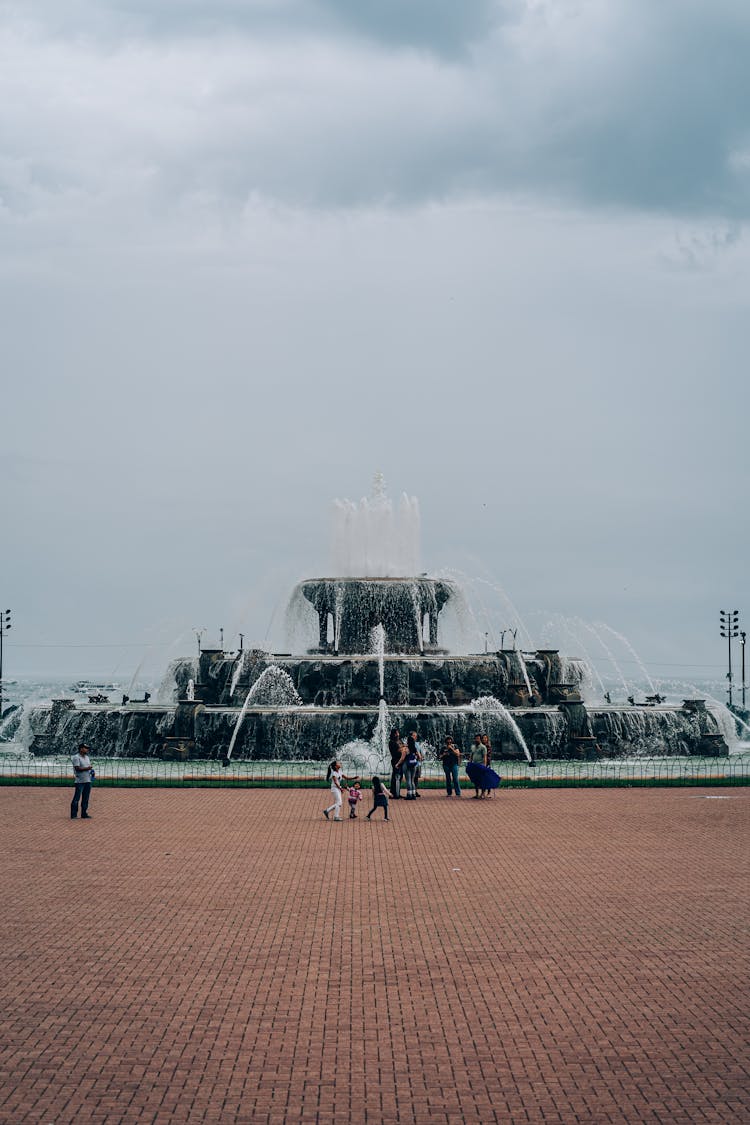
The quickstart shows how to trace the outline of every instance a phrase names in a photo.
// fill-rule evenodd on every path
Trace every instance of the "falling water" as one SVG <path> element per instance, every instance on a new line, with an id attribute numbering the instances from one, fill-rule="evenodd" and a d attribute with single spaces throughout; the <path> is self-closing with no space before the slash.
<path id="1" fill-rule="evenodd" d="M 372 651 L 377 655 L 379 675 L 379 696 L 381 700 L 384 698 L 384 665 L 385 643 L 385 631 L 382 624 L 378 624 L 372 631 L 371 636 L 372 646 Z"/>
<path id="2" fill-rule="evenodd" d="M 635 649 L 626 637 L 603 622 L 596 622 L 596 628 L 605 630 L 622 643 L 631 654 L 648 684 L 649 684 L 652 694 L 656 694 L 656 688 L 646 668 Z"/>
<path id="3" fill-rule="evenodd" d="M 232 699 L 234 695 L 237 685 L 245 667 L 248 650 L 243 650 L 235 665 L 231 680 L 229 698 Z"/>
<path id="4" fill-rule="evenodd" d="M 411 596 L 412 604 L 416 625 L 418 638 L 419 642 L 420 652 L 424 652 L 424 644 L 423 629 L 421 617 L 418 586 L 415 582 L 411 587 Z"/>
<path id="5" fill-rule="evenodd" d="M 735 723 L 735 717 L 729 710 L 727 706 L 709 696 L 708 699 L 707 708 L 715 718 L 720 731 L 724 738 L 730 751 L 732 746 L 738 742 L 737 729 Z M 739 720 L 749 731 L 748 723 Z"/>
<path id="6" fill-rule="evenodd" d="M 176 676 L 178 669 L 183 672 L 189 669 L 190 676 L 195 683 L 199 678 L 199 663 L 197 657 L 187 661 L 179 659 L 171 661 L 165 672 L 157 693 L 157 702 L 170 704 L 176 702 L 182 685 L 178 684 Z M 183 679 L 182 684 L 187 683 Z"/>
<path id="7" fill-rule="evenodd" d="M 738 739 L 736 723 L 738 723 L 750 733 L 750 725 L 733 712 L 729 710 L 728 706 L 705 689 L 705 685 L 700 687 L 690 681 L 678 679 L 665 680 L 665 686 L 685 697 L 700 698 L 706 699 L 709 711 L 714 717 L 721 732 L 731 752 L 732 746 L 736 746 Z"/>
<path id="8" fill-rule="evenodd" d="M 529 762 L 533 760 L 519 727 L 508 710 L 493 696 L 484 696 L 472 701 L 470 706 L 473 712 L 490 714 L 502 720 L 505 726 L 510 729 Z"/>
<path id="9" fill-rule="evenodd" d="M 523 652 L 519 649 L 516 650 L 518 656 L 522 673 L 528 693 L 529 699 L 532 700 L 533 698 L 532 690 L 530 681 Z"/>
<path id="10" fill-rule="evenodd" d="M 480 633 L 479 623 L 461 584 L 460 573 L 453 570 L 443 569 L 437 573 L 437 577 L 451 584 L 453 591 L 440 616 L 440 625 L 442 644 L 454 651 L 466 653 L 470 651 L 474 645 L 476 636 Z"/>
<path id="11" fill-rule="evenodd" d="M 369 741 L 358 739 L 345 743 L 338 752 L 337 757 L 346 762 L 350 762 L 358 771 L 372 774 L 390 770 L 390 761 L 388 749 L 388 742 L 391 720 L 385 700 L 380 698 L 377 723 Z"/>
<path id="12" fill-rule="evenodd" d="M 277 665 L 271 664 L 264 670 L 249 690 L 247 698 L 256 707 L 269 707 L 273 708 L 298 707 L 302 705 L 302 700 L 297 691 L 290 675 Z"/>
<path id="13" fill-rule="evenodd" d="M 605 695 L 606 689 L 595 663 L 590 655 L 587 648 L 583 643 L 577 633 L 572 629 L 569 619 L 557 613 L 547 625 L 553 633 L 555 626 L 563 629 L 565 632 L 580 649 L 583 657 L 593 677 L 595 677 L 599 687 L 601 698 L 603 699 Z"/>
<path id="14" fill-rule="evenodd" d="M 251 702 L 251 692 L 249 691 L 246 697 L 237 719 L 230 741 L 230 743 L 223 763 L 226 767 L 230 762 L 240 727 Z"/>
<path id="15" fill-rule="evenodd" d="M 335 599 L 335 603 L 334 618 L 335 622 L 334 629 L 334 644 L 335 652 L 338 652 L 341 632 L 341 626 L 343 611 L 343 600 L 344 594 L 343 587 L 339 586 L 336 590 Z"/>
<path id="16" fill-rule="evenodd" d="M 604 651 L 608 659 L 619 677 L 625 692 L 626 696 L 630 694 L 630 688 L 618 663 L 614 655 L 609 647 L 594 627 L 588 623 L 580 619 L 576 619 L 582 627 L 592 634 Z"/>
<path id="17" fill-rule="evenodd" d="M 376 745 L 379 744 L 381 759 L 381 766 L 385 766 L 388 761 L 388 744 L 390 721 L 385 699 L 381 697 L 379 704 L 379 712 L 377 726 L 373 737 L 373 741 Z"/>
<path id="18" fill-rule="evenodd" d="M 189 701 L 195 701 L 195 684 L 194 679 L 190 678 L 187 683 L 186 692 L 186 699 Z"/>
<path id="19" fill-rule="evenodd" d="M 248 709 L 252 706 L 257 707 L 270 707 L 278 709 L 300 707 L 302 701 L 289 674 L 276 665 L 270 665 L 261 674 L 248 692 L 237 719 L 223 764 L 229 764 L 240 728 Z"/>
<path id="20" fill-rule="evenodd" d="M 152 646 L 149 647 L 141 659 L 136 667 L 126 692 L 128 696 L 132 696 L 137 680 L 137 678 L 151 651 Z"/>
<path id="21" fill-rule="evenodd" d="M 504 589 L 499 584 L 491 582 L 481 578 L 476 578 L 474 581 L 487 587 L 497 594 L 505 604 L 510 612 L 510 623 L 515 622 L 523 635 L 523 639 L 529 648 L 533 649 L 534 642 L 529 631 L 514 604 Z"/>
<path id="22" fill-rule="evenodd" d="M 179 651 L 178 646 L 191 631 L 186 629 L 180 632 L 173 638 L 166 642 L 161 641 L 148 645 L 136 667 L 125 694 L 132 696 L 140 673 L 149 656 L 156 652 L 165 655 L 169 649 Z M 157 695 L 157 700 L 162 701 L 162 687 L 160 686 Z M 173 666 L 171 664 L 167 670 L 167 675 Z"/>
<path id="23" fill-rule="evenodd" d="M 374 479 L 370 497 L 361 499 L 359 505 L 349 500 L 335 500 L 334 505 L 333 538 L 333 562 L 335 573 L 341 576 L 374 577 L 398 577 L 411 576 L 419 573 L 419 507 L 417 499 L 403 494 L 396 510 L 386 491 L 384 475 L 377 473 Z"/>

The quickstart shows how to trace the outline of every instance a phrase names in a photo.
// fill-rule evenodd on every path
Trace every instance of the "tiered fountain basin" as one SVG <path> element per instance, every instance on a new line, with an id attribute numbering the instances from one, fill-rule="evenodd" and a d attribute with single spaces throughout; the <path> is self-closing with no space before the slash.
<path id="1" fill-rule="evenodd" d="M 417 654 L 438 645 L 438 620 L 441 610 L 455 593 L 453 582 L 424 576 L 410 578 L 359 578 L 345 577 L 309 579 L 300 583 L 296 589 L 314 609 L 318 617 L 318 652 L 353 655 L 368 653 L 372 632 L 379 624 L 384 628 L 386 652 Z"/>
<path id="2" fill-rule="evenodd" d="M 476 734 L 487 733 L 493 742 L 493 760 L 587 759 L 664 755 L 722 756 L 729 750 L 717 716 L 700 701 L 686 701 L 683 706 L 585 706 L 581 695 L 587 666 L 550 648 L 521 653 L 515 649 L 453 656 L 439 646 L 439 614 L 457 593 L 454 582 L 422 575 L 410 578 L 347 577 L 308 579 L 297 585 L 290 602 L 290 616 L 312 627 L 312 644 L 303 655 L 274 654 L 258 649 L 232 653 L 205 649 L 198 660 L 181 660 L 172 665 L 170 690 L 156 704 L 77 704 L 65 699 L 32 710 L 27 718 L 29 748 L 34 755 L 71 754 L 82 740 L 91 745 L 97 756 L 235 761 L 322 761 L 337 756 L 348 743 L 370 743 L 384 765 L 388 726 L 418 731 L 423 745 L 438 750 L 448 733 L 466 750 Z"/>
<path id="3" fill-rule="evenodd" d="M 99 756 L 146 758 L 225 760 L 230 749 L 233 761 L 327 760 L 335 756 L 346 743 L 375 741 L 382 707 L 379 700 L 381 665 L 388 723 L 404 732 L 416 728 L 425 744 L 439 749 L 448 733 L 467 750 L 476 733 L 490 734 L 495 761 L 524 759 L 525 754 L 507 719 L 508 714 L 516 723 L 533 760 L 569 760 L 666 755 L 724 756 L 729 750 L 716 714 L 701 701 L 688 700 L 681 706 L 584 705 L 579 690 L 584 665 L 562 660 L 552 649 L 530 654 L 499 652 L 458 657 L 431 655 L 347 656 L 318 653 L 297 657 L 254 650 L 232 655 L 214 649 L 202 653 L 199 661 L 184 660 L 174 664 L 174 700 L 168 704 L 79 705 L 62 699 L 29 714 L 30 750 L 38 755 L 72 754 L 81 740 L 90 744 Z M 256 701 L 249 703 L 271 669 L 284 674 L 300 702 L 295 705 L 264 704 L 262 689 Z M 507 715 L 486 705 L 487 700 L 505 705 Z M 522 660 L 531 691 L 519 669 Z"/>

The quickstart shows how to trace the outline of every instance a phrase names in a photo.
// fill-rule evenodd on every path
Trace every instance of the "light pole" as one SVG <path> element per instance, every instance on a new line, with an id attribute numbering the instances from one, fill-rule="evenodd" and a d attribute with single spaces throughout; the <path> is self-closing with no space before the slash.
<path id="1" fill-rule="evenodd" d="M 745 665 L 745 655 L 746 631 L 740 631 L 741 655 L 742 689 L 742 706 L 743 712 L 746 708 L 746 688 Z"/>
<path id="2" fill-rule="evenodd" d="M 11 629 L 11 610 L 7 609 L 4 611 L 0 611 L 0 719 L 1 721 L 3 711 L 2 706 L 3 676 L 3 638 L 5 633 Z"/>
<path id="3" fill-rule="evenodd" d="M 738 610 L 728 611 L 720 610 L 720 635 L 728 640 L 728 671 L 727 675 L 728 685 L 728 700 L 730 709 L 733 705 L 732 684 L 732 663 L 731 640 L 737 638 L 738 634 Z"/>
<path id="4" fill-rule="evenodd" d="M 199 659 L 201 654 L 201 643 L 202 637 L 206 631 L 205 627 L 194 627 L 193 632 L 194 630 L 197 639 L 198 653 Z"/>

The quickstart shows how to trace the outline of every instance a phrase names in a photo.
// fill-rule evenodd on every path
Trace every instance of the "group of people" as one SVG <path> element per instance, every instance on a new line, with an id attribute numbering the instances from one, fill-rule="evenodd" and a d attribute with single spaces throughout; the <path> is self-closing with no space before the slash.
<path id="1" fill-rule="evenodd" d="M 330 763 L 327 773 L 327 779 L 330 784 L 332 799 L 332 803 L 322 811 L 327 820 L 332 819 L 337 822 L 342 820 L 343 794 L 346 789 L 350 819 L 357 819 L 357 804 L 363 799 L 359 775 L 344 775 L 341 761 L 335 760 Z M 376 774 L 372 778 L 373 806 L 366 815 L 368 821 L 379 807 L 383 810 L 385 821 L 389 821 L 389 800 L 391 793 Z"/>
<path id="2" fill-rule="evenodd" d="M 418 735 L 416 730 L 411 731 L 404 742 L 397 728 L 392 728 L 389 739 L 391 770 L 390 788 L 376 775 L 372 777 L 373 805 L 365 817 L 369 820 L 378 808 L 383 809 L 385 821 L 389 821 L 389 799 L 401 799 L 402 784 L 406 789 L 406 800 L 413 800 L 420 797 L 419 788 L 423 755 L 418 745 Z M 360 777 L 345 775 L 340 761 L 334 759 L 328 767 L 327 778 L 331 788 L 332 802 L 323 812 L 325 819 L 342 820 L 343 794 L 346 789 L 350 818 L 357 818 L 357 806 L 363 797 Z M 89 819 L 88 806 L 94 772 L 86 743 L 81 743 L 72 759 L 75 781 L 74 793 L 70 812 L 71 818 L 77 819 L 80 806 L 82 819 Z M 447 797 L 461 797 L 459 769 L 463 759 L 462 751 L 448 734 L 440 757 L 444 772 Z M 492 761 L 492 748 L 488 735 L 476 734 L 469 755 L 470 761 L 489 767 Z M 492 790 L 475 784 L 474 799 L 480 799 L 491 795 Z"/>
<path id="3" fill-rule="evenodd" d="M 417 799 L 420 795 L 418 788 L 421 775 L 423 756 L 417 744 L 418 735 L 416 730 L 410 731 L 405 742 L 402 738 L 398 729 L 394 727 L 389 734 L 389 749 L 391 765 L 390 791 L 394 799 L 400 799 L 402 784 L 405 783 L 406 793 L 406 799 L 410 800 Z"/>
<path id="4" fill-rule="evenodd" d="M 400 797 L 402 781 L 406 783 L 406 799 L 413 799 L 420 796 L 418 789 L 423 756 L 417 744 L 417 732 L 412 730 L 404 743 L 396 727 L 390 733 L 389 746 L 391 762 L 391 791 L 394 798 Z M 461 797 L 459 770 L 464 755 L 451 736 L 447 734 L 440 758 L 444 771 L 447 797 Z M 492 761 L 492 748 L 488 734 L 476 734 L 469 755 L 469 761 L 489 767 Z M 491 795 L 491 789 L 475 785 L 474 797 L 478 799 Z"/>
<path id="5" fill-rule="evenodd" d="M 461 791 L 459 779 L 459 768 L 463 759 L 462 751 L 455 743 L 452 737 L 448 735 L 445 740 L 445 745 L 441 754 L 441 761 L 445 776 L 446 794 L 449 799 L 452 795 L 461 798 Z M 492 747 L 488 734 L 476 734 L 471 748 L 469 752 L 469 761 L 490 768 L 492 761 Z M 492 795 L 492 789 L 478 784 L 474 781 L 474 799 L 481 799 Z"/>
<path id="6" fill-rule="evenodd" d="M 420 796 L 419 787 L 423 755 L 417 744 L 417 731 L 411 731 L 404 742 L 397 727 L 390 732 L 389 749 L 392 769 L 390 788 L 394 798 L 400 798 L 403 781 L 406 786 L 406 799 L 414 799 Z M 461 797 L 459 770 L 464 755 L 451 736 L 447 734 L 440 758 L 444 771 L 447 797 Z M 490 768 L 492 760 L 492 747 L 488 734 L 476 734 L 467 760 Z M 491 789 L 475 785 L 474 797 L 478 799 L 491 795 Z"/>
<path id="7" fill-rule="evenodd" d="M 398 729 L 393 727 L 388 738 L 391 767 L 390 787 L 386 786 L 378 775 L 372 776 L 373 806 L 365 816 L 368 820 L 379 807 L 383 810 L 385 821 L 389 820 L 389 800 L 402 799 L 402 787 L 406 790 L 405 799 L 412 800 L 420 798 L 419 785 L 424 757 L 418 745 L 418 733 L 413 729 L 404 741 Z M 327 780 L 331 789 L 332 803 L 322 811 L 325 819 L 342 820 L 343 799 L 346 791 L 350 819 L 356 819 L 358 805 L 364 796 L 359 775 L 345 775 L 340 760 L 333 760 L 328 767 Z M 439 757 L 444 771 L 447 797 L 462 797 L 459 770 L 463 760 L 463 753 L 449 734 Z M 488 734 L 476 734 L 468 755 L 468 761 L 489 768 L 492 762 L 492 747 Z M 487 776 L 478 770 L 480 777 L 474 784 L 474 799 L 482 799 L 492 795 L 492 787 L 486 786 Z"/>

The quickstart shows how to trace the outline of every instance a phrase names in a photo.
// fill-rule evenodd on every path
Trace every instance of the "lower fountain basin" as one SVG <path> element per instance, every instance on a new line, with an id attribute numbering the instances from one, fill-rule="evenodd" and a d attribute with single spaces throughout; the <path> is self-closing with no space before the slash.
<path id="1" fill-rule="evenodd" d="M 174 707 L 51 706 L 34 708 L 29 714 L 30 752 L 41 756 L 74 754 L 80 741 L 88 743 L 96 757 L 225 759 L 241 710 L 183 700 Z M 724 757 L 729 751 L 716 717 L 710 709 L 626 707 L 587 708 L 580 702 L 551 707 L 519 708 L 509 710 L 535 760 L 684 755 Z M 380 710 L 369 706 L 327 707 L 304 706 L 283 708 L 248 707 L 239 727 L 232 751 L 232 760 L 331 760 L 348 743 L 374 740 Z M 494 762 L 525 759 L 524 751 L 502 714 L 470 707 L 423 707 L 407 706 L 387 708 L 387 723 L 405 734 L 416 729 L 429 757 L 441 748 L 448 733 L 463 750 L 467 751 L 476 733 L 490 735 Z"/>

